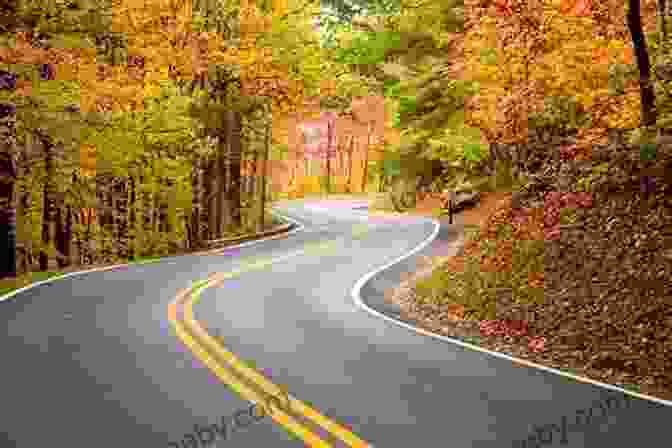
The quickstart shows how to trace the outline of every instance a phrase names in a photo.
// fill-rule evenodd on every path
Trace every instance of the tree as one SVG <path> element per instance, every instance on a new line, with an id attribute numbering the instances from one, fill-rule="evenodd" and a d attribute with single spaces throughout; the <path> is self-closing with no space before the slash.
<path id="1" fill-rule="evenodd" d="M 16 110 L 13 104 L 2 103 L 0 107 L 0 252 L 2 260 L 0 267 L 0 277 L 16 277 L 16 229 L 14 195 L 14 186 L 16 179 L 15 148 L 16 137 L 15 132 L 15 116 Z M 15 79 L 12 73 L 0 72 L 0 89 L 12 89 L 15 84 Z"/>
<path id="2" fill-rule="evenodd" d="M 267 121 L 265 128 L 264 154 L 262 161 L 262 167 L 260 199 L 260 209 L 259 228 L 261 231 L 264 227 L 265 223 L 266 208 L 265 210 L 267 194 L 266 190 L 267 178 L 267 171 L 269 156 L 271 141 L 271 123 Z"/>
<path id="3" fill-rule="evenodd" d="M 644 127 L 653 127 L 656 123 L 655 93 L 650 71 L 650 63 L 648 51 L 641 24 L 640 4 L 640 0 L 628 0 L 628 4 L 627 21 L 635 53 L 637 64 L 639 71 L 641 122 Z"/>
<path id="4" fill-rule="evenodd" d="M 376 88 L 384 93 L 387 105 L 395 112 L 394 125 L 401 129 L 402 139 L 396 150 L 407 162 L 402 165 L 403 175 L 396 178 L 397 182 L 406 183 L 409 190 L 415 187 L 416 179 L 423 177 L 422 169 L 429 169 L 428 160 L 435 159 L 449 162 L 463 159 L 465 153 L 471 153 L 482 144 L 478 130 L 466 128 L 464 118 L 465 98 L 473 92 L 473 86 L 461 72 L 464 61 L 462 44 L 464 23 L 459 3 L 447 2 L 402 1 L 401 14 L 394 17 L 358 17 L 352 21 L 358 30 L 349 31 L 352 37 L 344 33 L 340 50 L 335 51 L 336 60 L 357 70 L 361 67 L 376 80 Z"/>
<path id="5" fill-rule="evenodd" d="M 176 242 L 184 227 L 192 249 L 202 240 L 222 236 L 225 219 L 234 227 L 242 226 L 241 208 L 247 192 L 241 190 L 241 171 L 247 157 L 263 156 L 268 145 L 253 141 L 248 118 L 261 109 L 270 123 L 272 115 L 288 114 L 303 101 L 304 91 L 316 89 L 324 64 L 315 33 L 308 32 L 315 2 L 293 1 L 289 12 L 275 11 L 270 15 L 261 13 L 259 8 L 230 0 L 194 1 L 195 13 L 182 1 L 77 1 L 77 8 L 40 8 L 39 2 L 24 0 L 15 11 L 22 23 L 0 49 L 0 65 L 19 74 L 16 91 L 0 97 L 15 106 L 21 176 L 14 184 L 23 222 L 30 227 L 28 238 L 40 249 L 43 269 L 60 252 L 59 261 L 69 258 L 70 241 L 78 248 L 80 262 L 160 254 Z M 84 17 L 96 18 L 98 25 L 86 26 Z M 98 247 L 87 249 L 85 241 L 95 241 Z M 65 204 L 62 210 L 52 207 L 57 202 Z M 260 200 L 263 218 L 265 195 Z"/>

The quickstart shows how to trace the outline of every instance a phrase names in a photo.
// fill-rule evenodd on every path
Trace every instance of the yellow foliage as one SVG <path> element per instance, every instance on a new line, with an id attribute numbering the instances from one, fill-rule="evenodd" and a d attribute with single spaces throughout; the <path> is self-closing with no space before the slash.
<path id="1" fill-rule="evenodd" d="M 605 123 L 622 124 L 628 123 L 635 127 L 639 106 L 638 96 L 633 93 L 618 99 L 624 110 L 609 106 L 612 102 L 607 89 L 610 63 L 633 63 L 632 44 L 621 40 L 596 37 L 594 19 L 587 15 L 588 2 L 575 0 L 541 0 L 543 13 L 540 26 L 530 25 L 531 21 L 514 14 L 510 16 L 482 16 L 476 18 L 476 26 L 470 27 L 465 37 L 465 77 L 478 82 L 480 92 L 468 101 L 466 121 L 479 127 L 490 140 L 504 136 L 523 137 L 515 121 L 524 122 L 524 115 L 532 108 L 538 107 L 539 100 L 549 96 L 573 96 L 595 116 Z M 496 63 L 484 63 L 482 57 L 490 49 L 496 50 Z M 499 113 L 506 113 L 500 120 L 495 119 Z M 537 11 L 527 11 L 531 18 Z"/>

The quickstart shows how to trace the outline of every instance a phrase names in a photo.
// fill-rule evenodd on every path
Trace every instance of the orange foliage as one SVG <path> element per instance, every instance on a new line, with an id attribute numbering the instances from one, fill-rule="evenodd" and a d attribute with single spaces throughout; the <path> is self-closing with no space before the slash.
<path id="1" fill-rule="evenodd" d="M 573 96 L 584 110 L 592 115 L 592 129 L 580 129 L 578 148 L 584 151 L 593 144 L 606 141 L 607 129 L 636 127 L 639 120 L 639 100 L 636 83 L 627 84 L 625 95 L 613 96 L 608 93 L 608 67 L 615 63 L 634 64 L 631 40 L 625 22 L 623 2 L 616 0 L 597 2 L 590 0 L 564 0 L 558 3 L 552 0 L 494 0 L 490 5 L 496 8 L 497 14 L 493 14 L 480 7 L 482 2 L 467 2 L 465 52 L 467 69 L 480 86 L 479 93 L 466 101 L 466 121 L 468 125 L 478 127 L 488 143 L 520 143 L 526 141 L 528 133 L 527 125 L 529 113 L 543 110 L 545 98 L 549 96 Z M 641 4 L 644 28 L 655 26 L 655 0 L 646 0 Z M 496 49 L 496 65 L 482 63 L 483 49 Z"/>
<path id="2" fill-rule="evenodd" d="M 570 16 L 581 17 L 589 17 L 592 13 L 592 4 L 591 0 L 563 0 L 561 3 L 561 11 L 565 14 Z"/>
<path id="3" fill-rule="evenodd" d="M 480 271 L 492 273 L 497 272 L 511 272 L 513 265 L 513 247 L 519 241 L 544 240 L 544 208 L 527 209 L 523 211 L 514 211 L 511 206 L 511 194 L 507 193 L 497 204 L 494 212 L 480 224 L 478 237 L 468 240 L 465 245 L 462 255 L 450 258 L 443 269 L 453 272 L 464 272 L 465 265 L 467 258 L 474 258 L 478 261 Z M 542 271 L 529 273 L 527 283 L 530 288 L 544 288 L 544 273 Z M 512 226 L 511 238 L 505 239 L 498 235 L 498 227 L 504 225 Z M 490 254 L 483 253 L 480 244 L 487 241 L 495 243 L 495 251 Z"/>

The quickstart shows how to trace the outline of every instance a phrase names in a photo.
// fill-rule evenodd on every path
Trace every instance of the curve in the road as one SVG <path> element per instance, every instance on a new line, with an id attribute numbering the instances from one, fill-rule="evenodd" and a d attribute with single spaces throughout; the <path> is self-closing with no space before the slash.
<path id="1" fill-rule="evenodd" d="M 280 387 L 274 384 L 259 372 L 249 366 L 229 351 L 206 331 L 193 316 L 193 306 L 198 300 L 203 289 L 217 286 L 227 279 L 233 278 L 245 271 L 264 268 L 272 264 L 306 253 L 306 248 L 273 259 L 257 262 L 232 272 L 214 275 L 181 292 L 169 306 L 168 317 L 177 335 L 186 346 L 226 384 L 230 386 L 244 398 L 256 403 L 263 403 L 263 395 L 270 396 L 289 395 Z M 277 413 L 270 413 L 273 420 L 303 441 L 309 447 L 331 447 L 314 433 L 296 421 L 290 414 L 297 414 L 315 424 L 350 447 L 359 448 L 367 448 L 371 445 L 343 426 L 328 418 L 312 407 L 294 397 L 290 397 L 290 408 L 295 412 L 285 412 L 279 409 Z M 290 221 L 294 219 L 275 213 L 274 214 Z M 261 393 L 251 390 L 256 387 Z M 253 384 L 245 387 L 244 382 Z"/>
<path id="2" fill-rule="evenodd" d="M 368 273 L 357 282 L 352 289 L 351 296 L 356 305 L 365 312 L 419 334 L 507 360 L 511 362 L 558 375 L 577 381 L 586 383 L 667 406 L 672 406 L 672 401 L 667 400 L 636 392 L 557 369 L 507 355 L 503 353 L 493 351 L 456 339 L 428 331 L 400 318 L 399 313 L 389 312 L 389 307 L 384 304 L 382 297 L 376 297 L 374 293 L 362 298 L 362 291 L 370 282 L 374 281 L 376 276 L 384 276 L 386 272 L 403 261 L 426 248 L 439 234 L 442 224 L 438 221 L 432 220 L 435 224 L 435 230 L 427 239 L 414 249 L 394 260 Z M 458 249 L 464 242 L 464 234 L 452 244 L 454 249 Z M 396 272 L 390 279 L 399 278 Z"/>
<path id="3" fill-rule="evenodd" d="M 439 246 L 453 243 L 459 234 L 458 226 L 442 226 L 433 243 L 417 251 L 436 227 L 429 221 L 412 219 L 402 226 L 388 219 L 372 220 L 367 238 L 342 237 L 363 217 L 356 213 L 311 213 L 306 203 L 288 207 L 285 213 L 303 221 L 305 231 L 285 240 L 239 244 L 250 249 L 228 248 L 203 257 L 179 257 L 174 261 L 115 269 L 38 286 L 13 300 L 0 301 L 7 336 L 0 339 L 2 361 L 0 447 L 83 446 L 92 439 L 101 447 L 125 446 L 157 447 L 164 443 L 166 428 L 177 429 L 188 419 L 198 422 L 242 408 L 247 400 L 264 404 L 277 416 L 281 410 L 330 446 L 343 446 L 343 441 L 297 412 L 288 393 L 285 402 L 268 400 L 275 388 L 266 389 L 230 369 L 220 369 L 227 359 L 204 348 L 199 358 L 182 346 L 165 317 L 166 307 L 179 289 L 196 287 L 204 296 L 191 315 L 219 342 L 222 334 L 227 348 L 278 385 L 288 385 L 304 402 L 377 445 L 388 448 L 441 444 L 457 448 L 549 445 L 549 439 L 576 448 L 599 446 L 628 447 L 639 445 L 645 435 L 647 447 L 669 446 L 670 407 L 626 391 L 613 392 L 548 369 L 522 364 L 518 360 L 410 327 L 403 328 L 357 306 L 349 286 L 355 283 L 364 305 L 390 317 L 396 314 L 379 306 L 384 289 L 398 285 L 400 271 L 413 272 L 415 259 L 423 255 L 441 255 Z M 299 442 L 273 421 L 226 446 L 295 447 Z M 226 290 L 212 288 L 222 272 L 233 273 L 237 267 L 255 271 L 223 284 Z M 302 248 L 306 254 L 268 269 L 255 269 L 269 260 Z M 627 415 L 610 415 L 590 406 L 609 407 L 612 400 L 627 401 Z M 184 434 L 182 446 L 195 446 L 194 435 Z M 329 250 L 328 256 L 314 257 L 310 248 Z M 243 395 L 221 385 L 236 382 Z M 185 319 L 176 306 L 170 317 Z M 257 363 L 273 367 L 273 372 L 259 369 Z M 520 442 L 531 431 L 539 434 Z"/>
<path id="4" fill-rule="evenodd" d="M 185 309 L 180 310 L 181 302 L 189 297 L 197 296 L 201 289 L 211 286 L 213 281 L 206 281 L 198 283 L 197 288 L 190 288 L 181 292 L 175 301 L 169 305 L 168 317 L 175 332 L 183 344 L 223 382 L 228 385 L 243 398 L 256 404 L 265 404 L 268 400 L 248 385 L 241 381 L 239 376 L 234 375 L 230 368 L 224 367 L 212 353 L 214 350 L 212 346 L 214 341 L 210 336 L 199 331 L 188 324 L 193 322 L 193 316 L 186 317 L 190 314 L 190 306 Z M 281 409 L 269 409 L 265 407 L 264 411 L 275 421 L 289 432 L 314 447 L 325 448 L 329 446 L 321 441 L 318 436 L 311 432 L 301 425 L 293 418 Z M 179 318 L 180 312 L 184 313 L 186 322 Z M 236 363 L 234 359 L 229 358 L 229 362 Z M 229 354 L 218 350 L 218 354 Z"/>
<path id="5" fill-rule="evenodd" d="M 170 263 L 169 260 L 181 257 L 179 254 L 178 256 L 170 256 L 130 263 L 122 263 L 113 265 L 82 270 L 56 276 L 18 288 L 10 292 L 0 296 L 0 302 L 8 300 L 28 290 L 66 278 L 97 272 L 111 271 L 128 267 L 133 265 L 137 265 L 159 263 Z M 304 226 L 300 222 L 288 217 L 283 216 L 271 210 L 271 213 L 288 221 L 293 224 L 293 228 L 285 232 L 266 237 L 254 239 L 254 240 L 227 247 L 194 252 L 188 255 L 213 255 L 220 254 L 229 250 L 251 246 L 263 242 L 275 239 L 285 238 L 290 235 L 294 234 L 303 230 Z"/>

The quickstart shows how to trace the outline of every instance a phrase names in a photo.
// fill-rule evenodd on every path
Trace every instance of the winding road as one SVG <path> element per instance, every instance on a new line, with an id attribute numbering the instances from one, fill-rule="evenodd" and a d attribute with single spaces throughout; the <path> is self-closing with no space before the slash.
<path id="1" fill-rule="evenodd" d="M 131 448 L 355 446 L 385 448 L 430 447 L 464 448 L 553 447 L 669 447 L 672 443 L 672 407 L 513 362 L 395 324 L 395 308 L 382 302 L 382 291 L 399 283 L 400 273 L 413 270 L 418 256 L 437 251 L 455 251 L 463 235 L 458 226 L 440 226 L 429 218 L 368 215 L 364 203 L 348 200 L 303 200 L 276 203 L 275 211 L 299 224 L 290 234 L 204 255 L 190 255 L 64 278 L 32 287 L 0 301 L 0 316 L 5 333 L 0 339 L 0 448 Z M 210 443 L 202 430 L 250 407 L 249 399 L 277 389 L 292 401 L 287 409 L 249 424 L 231 422 L 226 439 Z M 381 268 L 414 251 L 418 251 L 378 273 Z M 185 293 L 201 280 L 199 293 Z M 215 340 L 219 347 L 207 348 Z"/>

